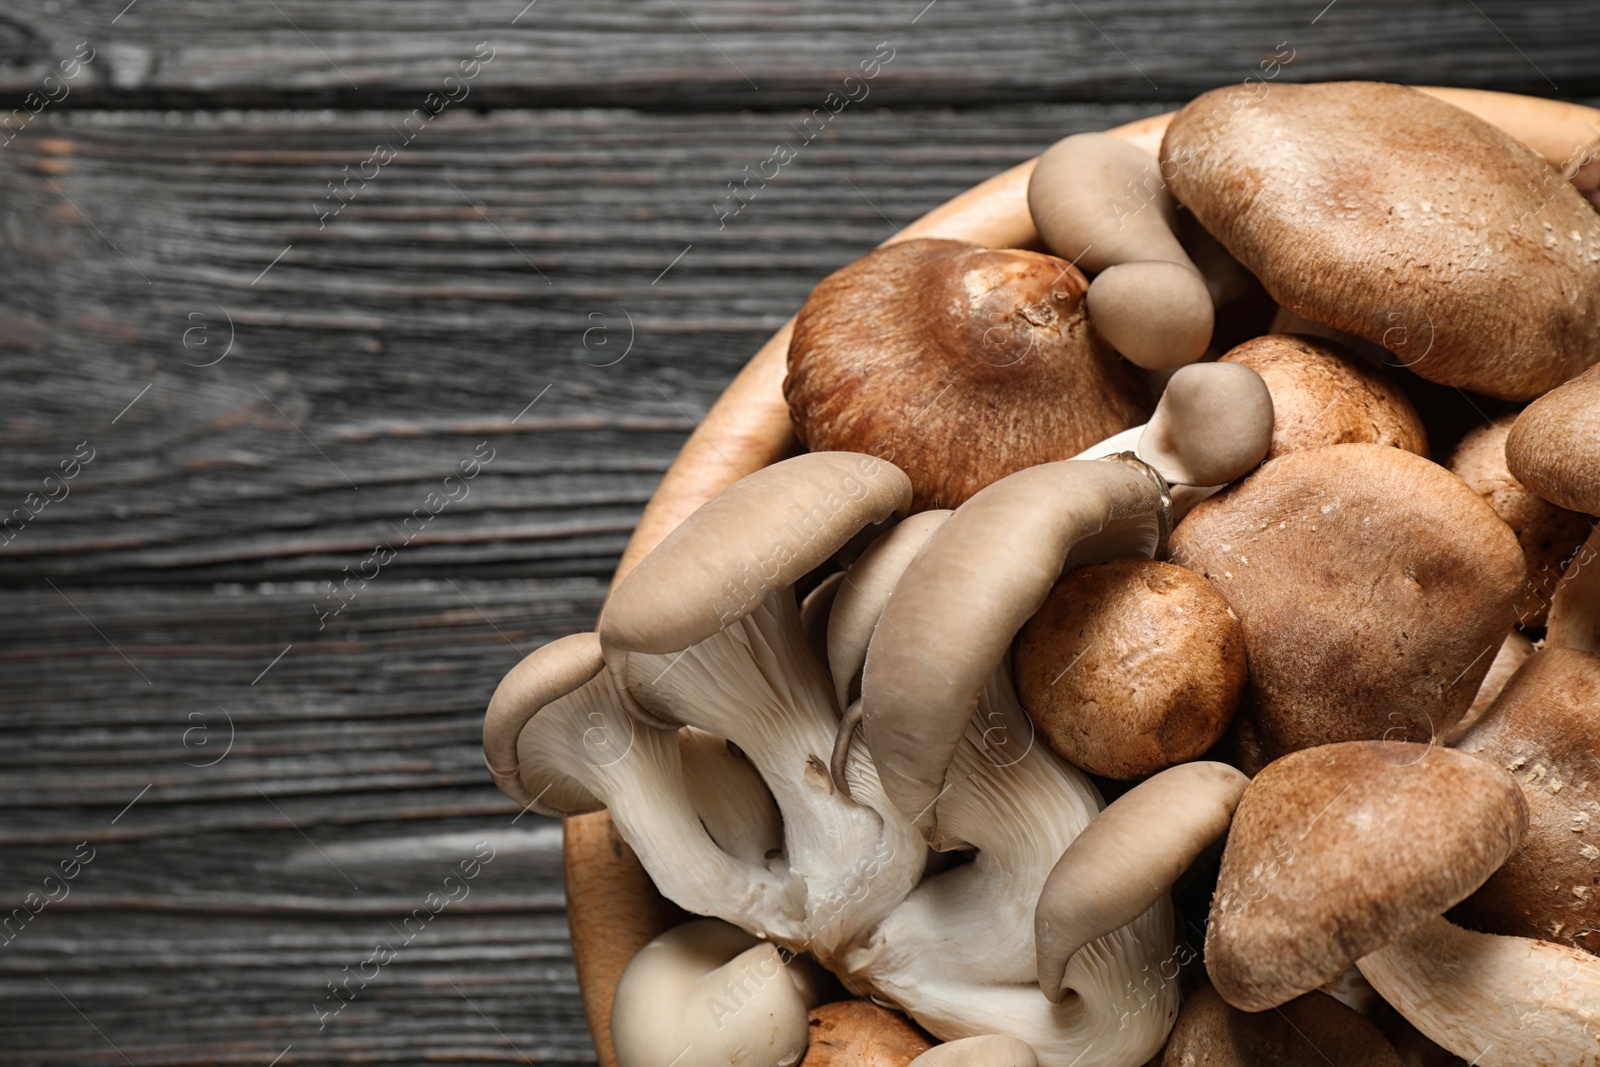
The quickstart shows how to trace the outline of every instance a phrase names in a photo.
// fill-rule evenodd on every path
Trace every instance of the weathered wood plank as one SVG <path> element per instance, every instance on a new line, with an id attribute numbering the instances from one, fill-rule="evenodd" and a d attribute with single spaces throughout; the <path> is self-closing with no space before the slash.
<path id="1" fill-rule="evenodd" d="M 372 585 L 320 634 L 306 588 L 116 589 L 14 590 L 0 629 L 8 714 L 0 729 L 0 914 L 0 1043 L 8 1063 L 243 1063 L 266 1064 L 292 1042 L 294 1063 L 545 1060 L 574 1063 L 590 1057 L 565 934 L 558 823 L 521 812 L 487 782 L 479 739 L 483 706 L 505 668 L 549 637 L 591 625 L 604 586 L 594 581 L 417 582 L 395 577 Z M 352 973 L 370 976 L 342 1009 L 325 987 Z M 392 964 L 362 966 L 382 941 L 395 951 Z M 61 883 L 61 864 L 77 857 L 75 876 Z M 30 891 L 58 898 L 40 908 Z"/>
<path id="2" fill-rule="evenodd" d="M 1426 0 L 1400 6 L 1375 0 L 1286 4 L 1263 0 L 1201 5 L 1178 0 L 1017 1 L 1003 6 L 915 0 L 885 5 L 737 0 L 591 0 L 581 3 L 514 0 L 350 0 L 337 4 L 306 0 L 221 5 L 201 0 L 18 0 L 0 23 L 0 84 L 18 103 L 28 90 L 63 91 L 42 79 L 87 40 L 96 49 L 93 61 L 66 86 L 68 106 L 416 106 L 484 42 L 492 58 L 477 71 L 462 102 L 474 106 L 610 106 L 729 111 L 741 108 L 814 107 L 885 40 L 894 56 L 869 85 L 874 103 L 921 107 L 1057 100 L 1174 99 L 1247 75 L 1283 41 L 1296 50 L 1289 76 L 1297 79 L 1372 78 L 1573 94 L 1600 90 L 1594 62 L 1600 31 L 1586 3 Z"/>
<path id="3" fill-rule="evenodd" d="M 0 154 L 6 256 L 0 259 L 0 342 L 9 369 L 0 514 L 18 519 L 0 538 L 0 581 L 343 579 L 384 544 L 364 573 L 607 574 L 643 503 L 695 420 L 764 337 L 801 303 L 813 282 L 938 203 L 1072 130 L 1102 128 L 1153 110 L 1146 106 L 1046 106 L 982 112 L 844 112 L 734 216 L 726 184 L 798 138 L 791 114 L 643 116 L 623 112 L 443 114 L 369 181 L 331 198 L 327 186 L 395 135 L 395 113 L 263 115 L 50 114 Z M 494 457 L 430 519 L 449 474 L 476 454 Z"/>

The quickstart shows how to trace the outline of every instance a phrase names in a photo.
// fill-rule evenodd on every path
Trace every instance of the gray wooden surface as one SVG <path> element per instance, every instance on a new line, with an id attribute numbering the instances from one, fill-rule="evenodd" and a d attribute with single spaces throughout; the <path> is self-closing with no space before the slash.
<path id="1" fill-rule="evenodd" d="M 16 0 L 0 12 L 0 197 L 0 510 L 29 517 L 0 533 L 0 904 L 13 919 L 0 935 L 0 1064 L 580 1062 L 591 1058 L 564 933 L 557 824 L 519 812 L 487 783 L 477 742 L 481 711 L 500 674 L 543 640 L 590 625 L 621 544 L 670 457 L 740 363 L 824 275 L 930 207 L 1061 136 L 1167 109 L 1205 87 L 1244 78 L 1286 41 L 1295 53 L 1282 78 L 1368 77 L 1501 88 L 1581 100 L 1600 95 L 1600 23 L 1588 2 L 1075 2 L 851 4 L 706 0 L 243 1 Z M 894 56 L 746 208 L 718 229 L 727 183 L 764 161 L 883 41 Z M 393 550 L 369 581 L 330 592 L 382 543 Z M 450 472 L 489 455 L 458 498 L 437 506 Z M 380 142 L 398 149 L 383 165 L 365 164 Z"/>

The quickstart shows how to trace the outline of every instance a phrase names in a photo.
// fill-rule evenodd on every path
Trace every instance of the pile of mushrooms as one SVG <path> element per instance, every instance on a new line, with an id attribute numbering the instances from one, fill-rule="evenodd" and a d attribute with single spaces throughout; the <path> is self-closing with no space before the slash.
<path id="1" fill-rule="evenodd" d="M 1074 1067 L 1312 1062 L 1600 1065 L 1600 747 L 1600 218 L 1595 205 L 1530 150 L 1468 112 L 1402 86 L 1344 83 L 1206 93 L 1174 117 L 1157 156 L 1107 134 L 1072 135 L 1040 156 L 1026 199 L 1043 251 L 914 238 L 872 252 L 819 283 L 795 322 L 784 391 L 803 452 L 748 475 L 703 505 L 626 574 L 591 631 L 548 643 L 514 667 L 495 692 L 484 723 L 485 760 L 498 786 L 525 808 L 558 817 L 604 809 L 663 896 L 694 916 L 639 951 L 617 987 L 610 1028 L 620 1067 L 961 1064 Z M 1482 393 L 1481 425 L 1464 435 L 1429 402 L 1431 382 Z M 1265 291 L 1302 333 L 1241 327 L 1240 294 Z"/>

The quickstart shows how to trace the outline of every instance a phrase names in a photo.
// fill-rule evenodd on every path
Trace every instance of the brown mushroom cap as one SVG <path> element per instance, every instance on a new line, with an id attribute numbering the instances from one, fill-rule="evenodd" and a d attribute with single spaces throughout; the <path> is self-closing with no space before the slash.
<path id="1" fill-rule="evenodd" d="M 1127 559 L 1069 571 L 1021 631 L 1013 653 L 1018 694 L 1043 739 L 1057 755 L 1094 774 L 1121 780 L 1142 777 L 1201 755 L 1221 738 L 1236 708 L 1247 677 L 1242 626 L 1221 594 L 1201 576 L 1185 568 L 1151 560 Z"/>
<path id="2" fill-rule="evenodd" d="M 1528 583 L 1518 609 L 1518 625 L 1541 628 L 1545 623 L 1549 605 L 1566 563 L 1586 537 L 1592 521 L 1582 514 L 1556 506 L 1523 485 L 1508 469 L 1506 442 L 1517 416 L 1509 414 L 1467 433 L 1450 458 L 1449 468 L 1481 496 L 1516 535 L 1525 559 Z M 1600 466 L 1590 466 L 1590 480 L 1600 479 Z M 1577 441 L 1564 442 L 1563 455 L 1568 454 Z M 1596 414 L 1595 431 L 1600 434 L 1600 413 Z"/>
<path id="3" fill-rule="evenodd" d="M 1405 1067 L 1402 1061 L 1380 1030 L 1360 1014 L 1324 993 L 1312 992 L 1285 1003 L 1275 1012 L 1247 1013 L 1232 1007 L 1213 989 L 1205 986 L 1185 999 L 1161 1061 L 1161 1067 L 1305 1067 L 1326 1062 L 1341 1067 Z"/>
<path id="4" fill-rule="evenodd" d="M 933 1045 L 923 1032 L 901 1014 L 863 1000 L 844 1000 L 818 1006 L 809 1012 L 809 1041 L 806 1053 L 798 1067 L 905 1067 Z"/>
<path id="5" fill-rule="evenodd" d="M 1418 374 L 1431 380 L 1510 399 L 1530 399 L 1577 375 L 1600 359 L 1600 215 L 1532 150 L 1467 112 L 1405 86 L 1348 82 L 1299 85 L 1277 83 L 1265 94 L 1239 86 L 1205 93 L 1180 111 L 1164 134 L 1161 170 L 1174 194 L 1289 310 L 1388 347 Z"/>
<path id="6" fill-rule="evenodd" d="M 1589 515 L 1600 515 L 1600 367 L 1595 368 L 1528 405 L 1517 419 L 1504 446 L 1510 472 L 1524 485 L 1555 505 Z"/>
<path id="7" fill-rule="evenodd" d="M 914 510 L 957 506 L 982 487 L 1025 467 L 1068 457 L 1145 419 L 1150 405 L 1139 374 L 1091 330 L 1084 305 L 1087 282 L 1075 266 L 1049 255 L 1017 250 L 993 250 L 957 240 L 916 239 L 881 248 L 844 267 L 820 282 L 796 318 L 784 390 L 798 437 L 809 449 L 865 452 L 889 459 L 908 473 L 914 486 Z"/>
<path id="8" fill-rule="evenodd" d="M 1363 739 L 1426 740 L 1450 728 L 1465 713 L 1513 620 L 1513 605 L 1524 581 L 1524 563 L 1513 534 L 1475 493 L 1443 468 L 1402 450 L 1371 444 L 1343 444 L 1285 454 L 1225 492 L 1198 505 L 1172 533 L 1170 560 L 1201 573 L 1216 583 L 1243 624 L 1250 679 L 1236 722 L 1242 768 L 1250 773 L 1286 752 L 1328 742 Z"/>
<path id="9" fill-rule="evenodd" d="M 1423 456 L 1428 456 L 1426 432 L 1421 419 L 1399 387 L 1352 352 L 1331 340 L 1286 334 L 1268 334 L 1240 344 L 1221 357 L 1221 362 L 1238 363 L 1254 369 L 1264 380 L 1272 397 L 1275 419 L 1269 459 L 1293 451 L 1341 443 L 1369 443 L 1392 446 Z"/>
<path id="10" fill-rule="evenodd" d="M 1578 649 L 1551 646 L 1534 653 L 1511 680 L 1488 712 L 1459 743 L 1461 750 L 1477 753 L 1508 769 L 1521 785 L 1529 813 L 1529 824 L 1520 847 L 1478 892 L 1457 909 L 1457 919 L 1474 929 L 1556 942 L 1600 953 L 1600 659 Z"/>
<path id="11" fill-rule="evenodd" d="M 1355 961 L 1463 900 L 1487 879 L 1516 846 L 1527 817 L 1521 791 L 1509 775 L 1485 759 L 1442 747 L 1364 740 L 1324 746 L 1287 755 L 1259 773 L 1240 799 L 1223 856 L 1206 939 L 1206 968 L 1219 993 L 1233 1006 L 1256 1012 L 1284 1003 L 1335 978 Z"/>

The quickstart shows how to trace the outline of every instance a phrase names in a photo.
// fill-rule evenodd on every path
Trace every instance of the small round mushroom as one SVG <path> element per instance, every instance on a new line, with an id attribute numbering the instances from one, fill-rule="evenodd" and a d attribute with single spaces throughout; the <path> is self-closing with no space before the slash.
<path id="1" fill-rule="evenodd" d="M 1223 856 L 1206 939 L 1206 969 L 1219 994 L 1245 1012 L 1278 1006 L 1335 978 L 1357 960 L 1463 900 L 1486 881 L 1518 844 L 1528 811 L 1515 780 L 1488 761 L 1453 749 L 1401 742 L 1365 741 L 1320 746 L 1287 755 L 1257 774 L 1239 801 Z"/>
<path id="2" fill-rule="evenodd" d="M 1198 505 L 1173 531 L 1170 560 L 1205 575 L 1220 589 L 1243 624 L 1250 679 L 1235 726 L 1239 764 L 1249 774 L 1287 752 L 1328 742 L 1382 738 L 1425 741 L 1447 730 L 1465 714 L 1514 616 L 1524 577 L 1524 562 L 1514 536 L 1477 494 L 1443 468 L 1401 449 L 1371 444 L 1340 444 L 1284 454 L 1223 493 Z"/>
<path id="3" fill-rule="evenodd" d="M 1458 928 L 1443 918 L 1433 918 L 1359 961 L 1360 969 L 1381 995 L 1429 1039 L 1477 1067 L 1600 1067 L 1600 1038 L 1595 1027 L 1600 1015 L 1600 959 L 1573 948 L 1525 938 L 1478 933 Z"/>
<path id="4" fill-rule="evenodd" d="M 1287 1002 L 1274 1012 L 1246 1013 L 1231 1006 L 1211 987 L 1204 987 L 1186 998 L 1163 1055 L 1160 1067 L 1274 1067 L 1278 1065 L 1334 1064 L 1338 1067 L 1406 1067 L 1382 1032 L 1363 1016 L 1323 993 L 1312 992 Z"/>
<path id="5" fill-rule="evenodd" d="M 915 1060 L 912 1067 L 1039 1067 L 1039 1060 L 1033 1048 L 1025 1042 L 1001 1033 L 964 1038 L 934 1046 Z"/>
<path id="6" fill-rule="evenodd" d="M 1268 459 L 1294 451 L 1334 444 L 1363 442 L 1397 447 L 1424 457 L 1428 455 L 1427 436 L 1422 421 L 1401 389 L 1375 368 L 1335 341 L 1288 334 L 1268 334 L 1240 344 L 1221 357 L 1221 361 L 1249 366 L 1263 378 L 1271 395 L 1274 413 L 1274 431 Z"/>
<path id="7" fill-rule="evenodd" d="M 1584 516 L 1551 503 L 1523 485 L 1509 470 L 1506 444 L 1517 416 L 1509 414 L 1470 431 L 1458 445 L 1449 462 L 1450 469 L 1480 495 L 1516 535 L 1525 559 L 1528 583 L 1518 608 L 1518 625 L 1535 628 L 1545 625 L 1549 603 L 1564 567 L 1588 533 L 1591 522 Z M 1600 419 L 1595 426 L 1600 433 Z"/>
<path id="8" fill-rule="evenodd" d="M 1149 370 L 1193 364 L 1206 351 L 1214 325 L 1214 302 L 1205 280 L 1176 236 L 1176 206 L 1163 181 L 1156 157 L 1122 138 L 1102 133 L 1083 133 L 1064 138 L 1041 155 L 1028 184 L 1029 208 L 1042 239 L 1052 251 L 1097 276 L 1088 289 L 1089 316 L 1096 329 L 1127 359 Z"/>
<path id="9" fill-rule="evenodd" d="M 1235 809 L 1249 780 L 1236 769 L 1218 762 L 1193 762 L 1168 769 L 1135 787 L 1104 809 L 1062 853 L 1040 892 L 1034 918 L 1039 984 L 1047 999 L 1060 1004 L 1067 991 L 1062 982 L 1073 956 L 1090 943 L 1136 918 L 1163 897 L 1206 849 L 1226 834 Z"/>
<path id="10" fill-rule="evenodd" d="M 823 1004 L 813 1009 L 809 1014 L 810 1033 L 807 1052 L 799 1067 L 906 1067 L 933 1045 L 927 1037 L 901 1014 L 860 999 L 852 999 Z"/>
<path id="11" fill-rule="evenodd" d="M 617 987 L 610 1026 L 619 1067 L 792 1067 L 805 1054 L 808 1034 L 807 1004 L 789 976 L 776 948 L 724 923 L 700 919 L 673 928 L 645 946 L 628 965 Z"/>
<path id="12" fill-rule="evenodd" d="M 1057 755 L 1093 774 L 1115 779 L 1140 778 L 1203 755 L 1224 735 L 1248 679 L 1242 626 L 1219 591 L 1194 571 L 1153 560 L 1129 559 L 1080 568 L 1064 575 L 1017 637 L 1013 657 L 1018 694 L 1040 735 Z"/>
<path id="13" fill-rule="evenodd" d="M 879 249 L 831 274 L 814 289 L 795 321 L 784 390 L 799 441 L 814 451 L 849 450 L 890 459 L 910 476 L 914 491 L 913 510 L 956 507 L 984 486 L 1018 470 L 1069 456 L 1141 420 L 1149 409 L 1146 388 L 1136 372 L 1093 333 L 1082 302 L 1088 284 L 1075 266 L 1051 256 L 1020 250 L 992 250 L 961 241 L 916 238 Z"/>
<path id="14" fill-rule="evenodd" d="M 1113 461 L 1065 461 L 1020 471 L 978 493 L 930 537 L 894 590 L 869 648 L 862 686 L 862 728 L 886 793 L 902 813 L 927 829 L 938 821 L 934 805 L 978 695 L 991 678 L 1021 626 L 1037 612 L 1062 571 L 1120 557 L 1154 555 L 1162 534 L 1163 488 L 1147 471 L 1190 484 L 1221 484 L 1259 463 L 1270 437 L 1271 411 L 1257 376 L 1247 368 L 1213 363 L 1186 367 L 1173 377 L 1139 443 L 1144 469 Z M 1241 377 L 1255 379 L 1254 388 L 1238 389 Z"/>
<path id="15" fill-rule="evenodd" d="M 1417 374 L 1434 381 L 1509 399 L 1529 399 L 1553 388 L 1600 360 L 1600 217 L 1568 183 L 1552 183 L 1548 163 L 1512 137 L 1462 109 L 1405 86 L 1338 81 L 1320 84 L 1276 84 L 1263 96 L 1237 86 L 1202 94 L 1175 115 L 1161 147 L 1162 172 L 1175 196 L 1256 276 L 1279 305 L 1388 348 Z"/>
<path id="16" fill-rule="evenodd" d="M 1509 471 L 1520 483 L 1557 506 L 1588 515 L 1600 515 L 1600 390 L 1600 366 L 1549 392 L 1526 407 L 1518 417 L 1504 444 Z"/>

